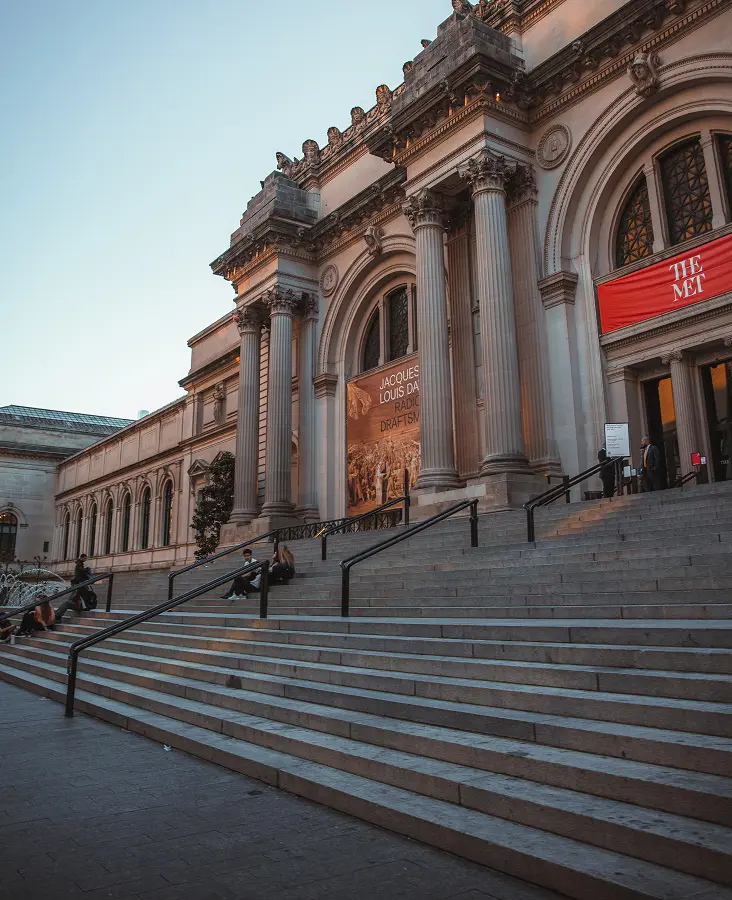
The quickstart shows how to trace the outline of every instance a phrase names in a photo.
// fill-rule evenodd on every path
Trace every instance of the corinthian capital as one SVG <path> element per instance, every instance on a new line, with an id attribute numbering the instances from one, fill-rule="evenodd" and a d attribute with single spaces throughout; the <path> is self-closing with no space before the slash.
<path id="1" fill-rule="evenodd" d="M 668 365 L 672 362 L 680 362 L 684 361 L 683 351 L 679 349 L 675 349 L 667 353 L 662 356 L 662 361 L 664 365 Z"/>
<path id="2" fill-rule="evenodd" d="M 284 291 L 278 288 L 273 288 L 269 290 L 260 298 L 262 303 L 268 308 L 271 316 L 277 316 L 279 315 L 293 317 L 298 305 L 299 297 L 291 290 Z"/>
<path id="3" fill-rule="evenodd" d="M 515 166 L 509 165 L 504 156 L 497 156 L 487 150 L 483 150 L 479 155 L 470 159 L 464 169 L 460 171 L 460 176 L 471 184 L 473 195 L 487 191 L 500 192 L 505 192 L 506 184 L 514 172 Z"/>
<path id="4" fill-rule="evenodd" d="M 300 306 L 301 315 L 303 320 L 316 320 L 318 316 L 318 297 L 312 294 L 304 293 L 302 296 L 302 300 Z"/>
<path id="5" fill-rule="evenodd" d="M 535 200 L 537 195 L 536 181 L 533 168 L 529 166 L 517 165 L 512 176 L 507 183 L 506 187 L 508 199 L 511 205 L 517 205 L 529 200 Z"/>
<path id="6" fill-rule="evenodd" d="M 255 311 L 250 308 L 245 308 L 237 311 L 233 317 L 239 331 L 240 335 L 258 333 L 261 327 L 261 322 L 260 318 Z"/>
<path id="7" fill-rule="evenodd" d="M 429 225 L 445 227 L 445 208 L 441 197 L 428 188 L 423 189 L 409 198 L 403 206 L 403 210 L 413 230 Z"/>

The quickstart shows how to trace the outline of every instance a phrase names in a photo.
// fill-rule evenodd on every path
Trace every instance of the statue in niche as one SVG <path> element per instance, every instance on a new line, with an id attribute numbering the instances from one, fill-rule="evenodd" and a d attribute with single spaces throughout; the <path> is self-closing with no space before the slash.
<path id="1" fill-rule="evenodd" d="M 661 62 L 659 55 L 654 52 L 637 54 L 628 67 L 628 74 L 634 86 L 637 96 L 647 97 L 658 91 L 659 83 L 658 69 Z"/>
<path id="2" fill-rule="evenodd" d="M 220 382 L 215 387 L 213 397 L 214 401 L 213 410 L 213 418 L 215 423 L 219 425 L 223 425 L 226 417 L 226 398 L 227 396 L 224 383 Z"/>

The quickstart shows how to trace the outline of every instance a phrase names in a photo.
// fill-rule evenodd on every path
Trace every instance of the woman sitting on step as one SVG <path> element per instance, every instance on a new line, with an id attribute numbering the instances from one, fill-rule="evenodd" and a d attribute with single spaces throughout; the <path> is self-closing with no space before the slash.
<path id="1" fill-rule="evenodd" d="M 286 584 L 295 576 L 295 562 L 293 554 L 290 552 L 287 546 L 283 544 L 274 552 L 270 569 L 269 578 L 269 584 Z"/>
<path id="2" fill-rule="evenodd" d="M 30 635 L 37 631 L 48 631 L 54 626 L 56 619 L 55 613 L 48 597 L 42 597 L 39 605 L 34 610 L 26 612 L 17 630 L 16 634 L 21 635 Z"/>

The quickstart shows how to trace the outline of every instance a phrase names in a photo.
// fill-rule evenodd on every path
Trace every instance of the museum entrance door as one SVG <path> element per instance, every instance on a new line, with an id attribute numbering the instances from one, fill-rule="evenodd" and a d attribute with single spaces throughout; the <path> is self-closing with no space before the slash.
<path id="1" fill-rule="evenodd" d="M 676 419 L 671 380 L 670 375 L 664 378 L 643 382 L 648 435 L 652 443 L 658 447 L 661 456 L 662 484 L 664 488 L 677 479 L 680 474 L 680 463 Z"/>
<path id="2" fill-rule="evenodd" d="M 711 457 L 715 481 L 732 480 L 732 359 L 714 365 L 702 367 L 701 371 L 710 441 Z"/>

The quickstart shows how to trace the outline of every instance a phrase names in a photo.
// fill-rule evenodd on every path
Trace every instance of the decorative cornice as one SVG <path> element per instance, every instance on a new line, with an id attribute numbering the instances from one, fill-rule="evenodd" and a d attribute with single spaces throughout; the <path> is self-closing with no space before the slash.
<path id="1" fill-rule="evenodd" d="M 328 373 L 325 373 L 314 376 L 313 381 L 316 399 L 335 396 L 338 383 L 338 376 Z"/>
<path id="2" fill-rule="evenodd" d="M 549 309 L 562 304 L 574 304 L 575 300 L 578 281 L 578 274 L 562 271 L 543 278 L 537 283 L 545 309 Z"/>
<path id="3" fill-rule="evenodd" d="M 428 226 L 445 228 L 446 222 L 446 215 L 444 203 L 440 196 L 428 188 L 424 188 L 416 194 L 410 197 L 403 206 L 403 210 L 413 230 Z"/>

